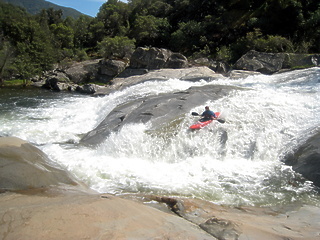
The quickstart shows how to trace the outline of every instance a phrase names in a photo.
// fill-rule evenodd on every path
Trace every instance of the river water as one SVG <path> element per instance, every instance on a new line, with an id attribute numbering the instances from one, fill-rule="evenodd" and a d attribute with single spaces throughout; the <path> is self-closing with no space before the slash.
<path id="1" fill-rule="evenodd" d="M 224 78 L 210 82 L 201 81 L 196 83 L 170 79 L 164 82 L 151 81 L 142 83 L 104 97 L 93 97 L 68 93 L 54 93 L 39 89 L 0 89 L 0 136 L 15 136 L 31 142 L 47 154 L 50 158 L 65 168 L 79 179 L 97 191 L 117 194 L 130 193 L 147 193 L 178 196 L 197 197 L 221 204 L 242 205 L 273 205 L 297 203 L 316 204 L 320 203 L 319 195 L 310 182 L 304 180 L 281 162 L 282 157 L 320 129 L 320 68 L 312 68 L 268 76 L 259 75 L 237 80 Z M 118 105 L 142 97 L 188 89 L 189 87 L 204 85 L 233 85 L 247 88 L 247 91 L 233 91 L 230 95 L 216 101 L 205 99 L 203 104 L 185 114 L 173 128 L 161 133 L 150 133 L 148 124 L 132 124 L 124 126 L 119 132 L 111 134 L 101 145 L 91 148 L 78 144 L 82 136 L 94 128 Z M 221 112 L 226 119 L 224 124 L 216 122 L 201 131 L 189 132 L 187 127 L 198 119 L 190 115 L 191 111 L 202 112 L 205 105 L 210 105 L 212 110 Z"/>

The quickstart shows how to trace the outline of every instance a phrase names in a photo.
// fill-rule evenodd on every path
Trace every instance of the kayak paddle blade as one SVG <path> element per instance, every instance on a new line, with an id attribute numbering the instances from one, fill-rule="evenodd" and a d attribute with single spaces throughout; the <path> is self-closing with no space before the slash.
<path id="1" fill-rule="evenodd" d="M 218 119 L 216 120 L 220 123 L 225 123 L 225 120 L 223 119 Z"/>

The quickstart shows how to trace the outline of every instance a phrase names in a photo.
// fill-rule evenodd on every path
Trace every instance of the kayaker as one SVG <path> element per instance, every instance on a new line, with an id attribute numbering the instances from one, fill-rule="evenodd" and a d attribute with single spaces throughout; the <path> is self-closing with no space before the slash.
<path id="1" fill-rule="evenodd" d="M 201 116 L 204 117 L 200 120 L 202 121 L 206 121 L 216 119 L 216 116 L 214 112 L 209 109 L 209 106 L 207 106 L 206 105 L 205 110 L 202 114 Z"/>

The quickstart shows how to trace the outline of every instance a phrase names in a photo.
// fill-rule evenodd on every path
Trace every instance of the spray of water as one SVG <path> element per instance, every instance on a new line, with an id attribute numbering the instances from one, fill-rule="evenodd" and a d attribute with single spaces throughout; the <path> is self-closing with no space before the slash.
<path id="1" fill-rule="evenodd" d="M 231 204 L 268 205 L 298 201 L 312 201 L 316 198 L 310 182 L 305 181 L 289 167 L 283 165 L 280 160 L 282 156 L 310 136 L 311 130 L 319 126 L 320 113 L 319 84 L 320 69 L 315 68 L 270 76 L 254 76 L 244 79 L 223 79 L 208 83 L 204 81 L 194 83 L 172 79 L 160 83 L 155 81 L 147 82 L 131 87 L 102 98 L 93 98 L 81 96 L 67 96 L 39 102 L 36 108 L 17 108 L 16 112 L 4 122 L 1 131 L 1 135 L 15 135 L 37 144 L 55 161 L 61 164 L 92 188 L 101 192 L 118 193 L 137 192 L 198 197 L 219 203 Z M 162 131 L 152 132 L 148 124 L 127 124 L 118 132 L 113 133 L 101 144 L 95 148 L 88 148 L 77 144 L 82 135 L 97 126 L 109 112 L 118 105 L 142 97 L 168 92 L 181 91 L 193 86 L 207 84 L 232 85 L 246 87 L 246 91 L 234 91 L 230 95 L 216 101 L 205 99 L 203 105 L 191 110 L 197 112 L 203 111 L 203 106 L 208 105 L 215 111 L 220 111 L 226 120 L 224 124 L 216 122 L 199 131 L 189 132 L 188 127 L 195 122 L 196 118 L 187 113 Z"/>

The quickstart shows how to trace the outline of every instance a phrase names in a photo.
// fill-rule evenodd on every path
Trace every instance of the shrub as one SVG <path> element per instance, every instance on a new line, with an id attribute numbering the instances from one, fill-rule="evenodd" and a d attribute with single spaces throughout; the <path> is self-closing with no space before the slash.
<path id="1" fill-rule="evenodd" d="M 250 50 L 255 50 L 261 52 L 271 52 L 275 53 L 284 52 L 295 52 L 294 45 L 291 41 L 284 37 L 275 35 L 270 35 L 264 36 L 258 28 L 253 31 L 246 34 L 246 36 L 241 38 L 233 44 L 232 44 L 231 48 L 233 61 L 237 60 L 237 59 Z"/>
<path id="2" fill-rule="evenodd" d="M 109 37 L 104 38 L 104 40 L 98 44 L 99 52 L 105 59 L 121 58 L 128 57 L 131 55 L 135 47 L 135 41 L 134 39 L 130 39 L 127 37 L 123 37 L 117 36 L 113 38 Z"/>

